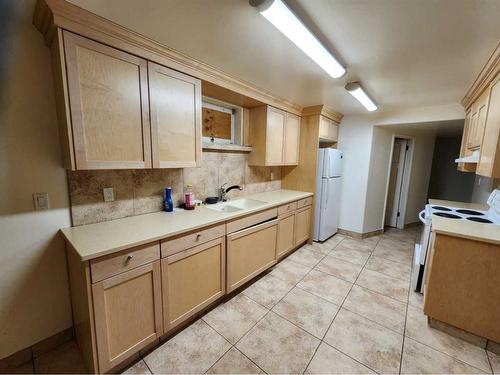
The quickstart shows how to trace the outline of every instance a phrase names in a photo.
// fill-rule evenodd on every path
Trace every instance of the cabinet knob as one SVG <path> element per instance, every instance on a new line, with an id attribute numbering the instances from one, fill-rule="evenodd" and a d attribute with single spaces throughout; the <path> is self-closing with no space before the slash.
<path id="1" fill-rule="evenodd" d="M 128 262 L 132 260 L 133 259 L 133 255 L 130 255 L 130 253 L 127 257 L 126 261 Z"/>

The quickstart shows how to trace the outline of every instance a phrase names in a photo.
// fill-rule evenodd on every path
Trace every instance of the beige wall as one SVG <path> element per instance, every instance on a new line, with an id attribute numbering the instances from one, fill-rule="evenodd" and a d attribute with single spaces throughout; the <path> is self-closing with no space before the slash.
<path id="1" fill-rule="evenodd" d="M 57 233 L 59 228 L 71 225 L 70 221 L 65 172 L 61 167 L 49 49 L 44 46 L 42 37 L 30 23 L 35 1 L 3 1 L 0 16 L 1 30 L 0 98 L 0 359 L 71 326 L 71 316 L 63 240 Z M 51 207 L 48 211 L 33 212 L 32 192 L 49 192 Z"/>
<path id="2" fill-rule="evenodd" d="M 339 227 L 346 230 L 361 233 L 365 233 L 382 228 L 382 220 L 385 207 L 385 198 L 391 138 L 390 131 L 380 130 L 387 126 L 410 125 L 419 132 L 418 124 L 461 119 L 465 118 L 463 108 L 458 104 L 451 105 L 411 108 L 395 111 L 377 112 L 359 116 L 345 116 L 340 127 L 338 148 L 344 152 L 344 168 L 345 172 L 343 178 L 340 208 Z M 409 197 L 408 212 L 405 222 L 412 222 L 415 218 L 415 213 L 423 201 L 423 194 L 427 192 L 428 176 L 423 174 L 428 163 L 428 174 L 431 170 L 430 160 L 434 138 L 418 141 L 417 156 L 418 160 L 414 168 L 419 171 L 415 176 L 411 176 L 416 184 L 414 188 L 416 192 Z M 405 133 L 394 130 L 394 133 Z M 421 149 L 426 151 L 420 154 Z"/>
<path id="3" fill-rule="evenodd" d="M 228 198 L 260 192 L 281 189 L 281 167 L 254 167 L 248 166 L 248 154 L 242 153 L 235 153 L 203 152 L 202 165 L 198 168 L 171 169 L 127 170 L 104 170 L 71 172 L 68 174 L 71 203 L 72 222 L 74 226 L 111 220 L 129 216 L 138 215 L 162 210 L 163 191 L 165 187 L 172 187 L 174 206 L 183 202 L 184 187 L 191 184 L 196 199 L 204 200 L 208 196 L 217 196 L 219 187 L 224 183 L 231 185 L 239 185 L 243 187 L 243 191 L 234 190 L 228 193 Z M 115 202 L 104 202 L 102 188 L 109 187 L 114 188 Z"/>

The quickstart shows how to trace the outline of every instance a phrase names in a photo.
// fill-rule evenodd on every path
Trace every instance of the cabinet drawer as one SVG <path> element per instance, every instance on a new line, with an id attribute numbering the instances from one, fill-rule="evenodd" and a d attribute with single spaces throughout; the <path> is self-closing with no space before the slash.
<path id="1" fill-rule="evenodd" d="M 227 234 L 229 234 L 240 230 L 254 225 L 277 217 L 277 208 L 273 208 L 268 210 L 260 212 L 238 219 L 231 221 L 226 224 L 226 228 Z"/>
<path id="2" fill-rule="evenodd" d="M 94 283 L 137 267 L 154 261 L 160 258 L 160 247 L 158 242 L 154 242 L 122 251 L 117 254 L 114 254 L 97 258 L 90 261 L 92 283 Z"/>
<path id="3" fill-rule="evenodd" d="M 312 205 L 312 201 L 313 199 L 312 197 L 308 197 L 297 201 L 297 209 L 299 209 L 306 206 L 311 205 Z"/>
<path id="4" fill-rule="evenodd" d="M 278 215 L 282 215 L 287 213 L 295 211 L 297 207 L 297 202 L 291 202 L 289 203 L 278 207 Z"/>
<path id="5" fill-rule="evenodd" d="M 214 226 L 189 233 L 180 235 L 173 238 L 166 239 L 161 241 L 161 256 L 164 257 L 174 254 L 178 252 L 220 237 L 225 235 L 225 224 L 220 224 L 215 226 Z"/>

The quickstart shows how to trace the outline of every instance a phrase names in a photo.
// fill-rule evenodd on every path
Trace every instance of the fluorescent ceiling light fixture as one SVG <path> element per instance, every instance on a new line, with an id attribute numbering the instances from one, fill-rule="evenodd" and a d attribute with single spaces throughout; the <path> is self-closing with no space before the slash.
<path id="1" fill-rule="evenodd" d="M 353 96 L 369 111 L 373 111 L 377 110 L 377 106 L 373 101 L 367 94 L 362 87 L 359 82 L 351 82 L 346 84 L 345 89 Z"/>
<path id="2" fill-rule="evenodd" d="M 282 0 L 249 0 L 250 5 L 257 8 L 260 13 L 280 31 L 333 78 L 338 78 L 344 75 L 346 70 L 306 27 L 288 7 Z"/>

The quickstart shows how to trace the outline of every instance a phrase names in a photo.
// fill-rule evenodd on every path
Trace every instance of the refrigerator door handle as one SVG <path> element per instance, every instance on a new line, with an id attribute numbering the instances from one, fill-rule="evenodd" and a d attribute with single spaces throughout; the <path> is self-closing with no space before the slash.
<path id="1" fill-rule="evenodd" d="M 329 183 L 331 181 L 328 181 L 328 183 L 326 185 L 326 203 L 328 203 L 329 197 Z"/>

